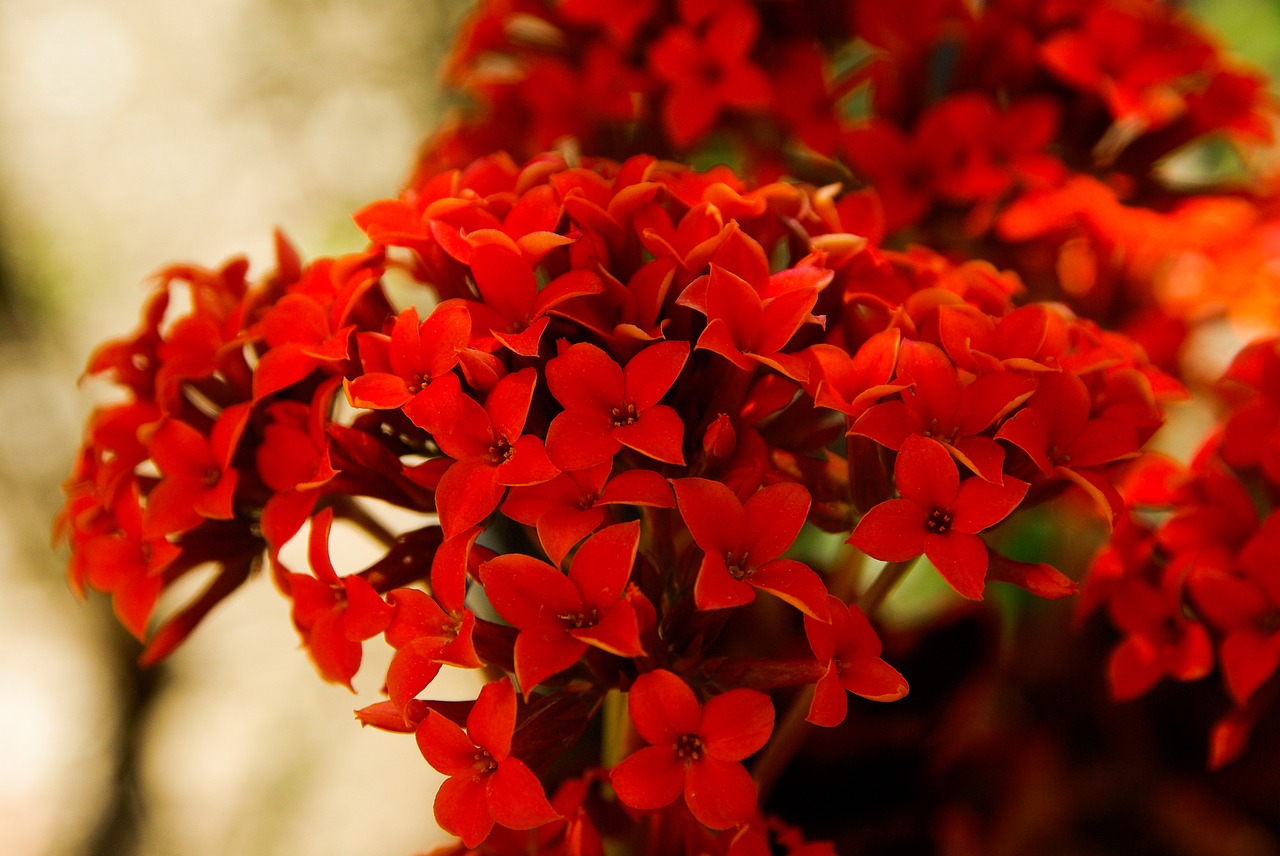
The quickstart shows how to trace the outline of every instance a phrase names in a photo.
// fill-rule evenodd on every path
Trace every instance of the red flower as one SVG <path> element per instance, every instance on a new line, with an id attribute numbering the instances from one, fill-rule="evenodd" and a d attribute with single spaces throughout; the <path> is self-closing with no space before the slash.
<path id="1" fill-rule="evenodd" d="M 356 325 L 350 325 L 334 330 L 329 311 L 312 297 L 297 292 L 281 298 L 265 315 L 261 323 L 262 334 L 269 349 L 262 357 L 253 374 L 253 398 L 255 402 L 301 380 L 322 364 L 340 361 L 348 358 L 350 337 Z M 312 276 L 328 275 L 328 267 L 317 265 L 313 270 Z"/>
<path id="2" fill-rule="evenodd" d="M 603 288 L 599 275 L 587 270 L 571 270 L 539 288 L 534 269 L 521 254 L 498 244 L 480 244 L 471 251 L 469 267 L 482 300 L 466 301 L 478 331 L 487 330 L 496 342 L 522 356 L 537 356 L 541 337 L 550 321 L 549 312 L 559 304 L 574 298 L 601 292 Z"/>
<path id="3" fill-rule="evenodd" d="M 293 604 L 293 619 L 320 673 L 327 679 L 352 688 L 351 680 L 359 668 L 362 657 L 362 642 L 384 631 L 390 622 L 394 611 L 364 578 L 357 574 L 340 578 L 333 567 L 328 550 L 329 535 L 333 519 L 333 509 L 324 509 L 313 518 L 309 540 L 308 559 L 315 576 L 289 572 L 285 577 Z"/>
<path id="4" fill-rule="evenodd" d="M 832 271 L 808 260 L 771 276 L 753 277 L 752 281 L 714 263 L 709 274 L 694 281 L 676 301 L 706 315 L 708 322 L 695 347 L 718 353 L 743 371 L 752 371 L 761 363 L 801 382 L 807 380 L 808 365 L 801 356 L 780 353 L 804 323 L 824 320 L 811 314 L 820 292 L 833 279 Z"/>
<path id="5" fill-rule="evenodd" d="M 922 435 L 936 440 L 967 467 L 987 480 L 998 483 L 1001 479 L 1005 453 L 1000 444 L 982 432 L 1027 399 L 1035 389 L 1035 382 L 1029 377 L 1002 371 L 981 375 L 967 383 L 963 382 L 954 364 L 940 348 L 924 342 L 904 341 L 899 350 L 896 383 L 911 388 L 900 397 L 872 406 L 854 424 L 850 432 L 866 436 L 891 449 L 899 450 L 910 436 Z"/>
<path id="6" fill-rule="evenodd" d="M 882 646 L 880 640 L 864 614 L 855 606 L 846 606 L 839 598 L 829 596 L 829 623 L 818 622 L 806 616 L 804 620 L 806 635 L 816 658 L 827 665 L 827 670 L 817 684 L 807 717 L 808 721 L 821 726 L 833 727 L 843 721 L 847 711 L 846 691 L 874 701 L 894 701 L 906 695 L 908 688 L 903 676 L 880 657 Z"/>
<path id="7" fill-rule="evenodd" d="M 751 109 L 768 107 L 772 93 L 768 77 L 748 56 L 756 40 L 759 28 L 758 15 L 747 3 L 728 3 L 700 27 L 673 25 L 649 48 L 648 62 L 655 76 L 667 82 L 669 87 L 661 109 L 663 126 L 673 142 L 680 147 L 687 147 L 709 130 L 725 107 Z"/>
<path id="8" fill-rule="evenodd" d="M 689 809 L 700 822 L 713 829 L 724 829 L 746 823 L 756 812 L 757 790 L 741 761 L 765 746 L 773 730 L 774 711 L 768 696 L 754 690 L 734 689 L 712 698 L 700 706 L 692 689 L 670 671 L 659 670 L 640 675 L 632 686 L 628 701 L 630 715 L 638 734 L 651 744 L 626 758 L 611 771 L 611 783 L 621 802 L 635 809 L 648 810 L 665 807 L 682 795 Z"/>
<path id="9" fill-rule="evenodd" d="M 466 732 L 442 714 L 430 710 L 418 725 L 415 734 L 419 750 L 431 766 L 447 776 L 436 795 L 434 809 L 437 821 L 443 829 L 460 837 L 468 848 L 475 847 L 487 838 L 495 823 L 511 829 L 530 829 L 555 820 L 560 816 L 547 800 L 541 783 L 525 763 L 511 755 L 511 745 L 516 723 L 517 701 L 510 679 L 504 678 L 483 687 L 468 717 Z"/>
<path id="10" fill-rule="evenodd" d="M 593 467 L 562 473 L 550 481 L 537 485 L 511 488 L 501 512 L 518 522 L 536 527 L 540 544 L 553 564 L 560 564 L 573 546 L 609 520 L 608 505 L 618 504 L 668 508 L 675 507 L 670 483 L 653 470 L 643 469 L 626 470 L 610 480 L 611 461 Z"/>
<path id="11" fill-rule="evenodd" d="M 456 301 L 449 301 L 436 307 L 426 320 L 420 322 L 416 309 L 410 306 L 397 317 L 390 337 L 375 333 L 357 333 L 357 340 L 364 374 L 343 382 L 348 398 L 353 407 L 379 409 L 400 408 L 422 392 L 430 382 L 449 372 L 458 364 L 460 352 L 468 346 L 471 329 L 471 317 L 465 305 Z"/>
<path id="12" fill-rule="evenodd" d="M 516 676 L 526 697 L 541 681 L 574 665 L 590 646 L 621 657 L 643 656 L 638 616 L 627 592 L 627 584 L 636 555 L 641 531 L 638 521 L 607 527 L 586 540 L 575 555 L 567 577 L 555 568 L 534 558 L 517 554 L 501 555 L 481 565 L 480 574 L 489 600 L 501 616 L 520 630 L 514 648 Z"/>
<path id="13" fill-rule="evenodd" d="M 1188 585 L 1199 613 L 1222 633 L 1219 657 L 1227 688 L 1238 705 L 1245 705 L 1261 685 L 1273 676 L 1280 667 L 1280 512 L 1272 511 L 1257 532 L 1241 550 L 1238 559 L 1240 573 L 1234 573 L 1221 568 L 1198 567 L 1188 576 Z"/>
<path id="14" fill-rule="evenodd" d="M 818 574 L 799 561 L 777 558 L 793 544 L 805 521 L 810 504 L 809 492 L 799 483 L 782 483 L 761 488 L 744 503 L 723 483 L 698 478 L 687 478 L 673 481 L 678 507 L 696 544 L 704 551 L 694 591 L 695 602 L 699 609 L 714 609 L 738 606 L 755 600 L 754 588 L 770 592 L 821 622 L 827 620 L 827 591 Z"/>
<path id="15" fill-rule="evenodd" d="M 986 545 L 977 534 L 1003 520 L 1015 509 L 1027 492 L 1028 484 L 1006 475 L 1003 486 L 978 477 L 960 480 L 957 465 L 939 442 L 918 435 L 905 439 L 895 465 L 895 483 L 901 498 L 888 500 L 871 508 L 857 524 L 848 542 L 874 558 L 890 562 L 905 561 L 925 554 L 948 582 L 961 596 L 981 600 L 989 559 Z"/>
<path id="16" fill-rule="evenodd" d="M 688 342 L 672 341 L 654 344 L 634 356 L 623 369 L 600 348 L 586 342 L 563 347 L 559 355 L 547 363 L 546 376 L 551 393 L 566 409 L 553 420 L 547 431 L 547 455 L 562 470 L 578 470 L 607 462 L 625 446 L 662 462 L 683 465 L 683 424 L 673 408 L 657 403 L 675 382 L 689 357 Z"/>
<path id="17" fill-rule="evenodd" d="M 507 486 L 537 484 L 554 478 L 558 471 L 548 459 L 541 438 L 523 433 L 537 378 L 537 370 L 530 368 L 505 376 L 489 394 L 483 407 L 463 391 L 456 375 L 447 373 L 404 407 L 413 422 L 428 431 L 442 451 L 453 460 L 436 485 L 436 507 L 447 539 L 484 520 L 499 504 Z"/>
<path id="18" fill-rule="evenodd" d="M 147 496 L 145 531 L 148 536 L 176 534 L 195 528 L 206 518 L 229 520 L 234 517 L 234 496 L 238 479 L 237 471 L 231 468 L 231 460 L 249 414 L 249 404 L 239 404 L 224 410 L 214 423 L 207 437 L 185 422 L 174 419 L 163 419 L 148 439 L 147 446 L 152 459 L 164 477 Z"/>
<path id="19" fill-rule="evenodd" d="M 1069 480 L 1085 489 L 1108 520 L 1114 520 L 1123 510 L 1122 502 L 1113 491 L 1103 490 L 1099 479 L 1090 479 L 1091 470 L 1121 459 L 1137 456 L 1141 446 L 1138 430 L 1132 422 L 1104 415 L 1095 417 L 1091 415 L 1092 403 L 1088 387 L 1074 374 L 1065 371 L 1047 373 L 1040 376 L 1038 388 L 1025 407 L 1007 420 L 996 434 L 996 438 L 1009 441 L 1020 448 L 1044 474 Z"/>
<path id="20" fill-rule="evenodd" d="M 1181 573 L 1166 571 L 1158 585 L 1140 576 L 1126 576 L 1117 583 L 1107 602 L 1108 613 L 1113 623 L 1125 636 L 1111 652 L 1108 664 L 1108 677 L 1113 697 L 1117 700 L 1129 700 L 1144 694 L 1166 675 L 1182 681 L 1199 680 L 1213 669 L 1212 644 L 1205 628 L 1199 621 L 1186 616 L 1183 606 Z"/>
<path id="21" fill-rule="evenodd" d="M 475 542 L 483 530 L 477 526 L 441 543 L 432 558 L 430 577 L 431 594 L 413 588 L 397 588 L 388 594 L 388 600 L 396 610 L 386 629 L 386 640 L 396 651 L 387 670 L 386 691 L 392 703 L 406 713 L 409 702 L 435 678 L 443 664 L 472 669 L 483 667 L 474 646 L 475 614 L 465 607 L 466 576 Z"/>

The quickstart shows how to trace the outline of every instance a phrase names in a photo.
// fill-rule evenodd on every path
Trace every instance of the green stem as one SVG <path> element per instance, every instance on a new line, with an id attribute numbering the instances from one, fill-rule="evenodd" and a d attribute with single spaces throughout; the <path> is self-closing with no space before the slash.
<path id="1" fill-rule="evenodd" d="M 815 692 L 815 685 L 807 685 L 792 701 L 769 742 L 753 764 L 752 776 L 757 785 L 760 803 L 762 806 L 785 769 L 806 741 L 811 727 L 806 718 Z M 888 596 L 914 565 L 917 559 L 888 563 L 855 602 L 869 620 L 873 618 Z"/>

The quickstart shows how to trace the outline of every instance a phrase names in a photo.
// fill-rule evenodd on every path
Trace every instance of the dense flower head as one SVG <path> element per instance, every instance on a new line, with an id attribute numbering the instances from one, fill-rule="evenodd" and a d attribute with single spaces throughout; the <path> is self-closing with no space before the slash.
<path id="1" fill-rule="evenodd" d="M 1193 324 L 1234 309 L 1209 296 L 1227 271 L 1242 295 L 1274 269 L 1274 203 L 1232 192 L 1196 193 L 1160 172 L 1167 155 L 1220 138 L 1242 147 L 1268 138 L 1262 90 L 1180 14 L 1157 2 L 961 3 L 836 2 L 492 0 L 476 6 L 445 72 L 474 102 L 428 144 L 407 187 L 354 213 L 365 249 L 305 263 L 281 236 L 274 271 L 253 281 L 242 259 L 215 270 L 177 265 L 160 273 L 137 332 L 94 352 L 87 373 L 114 382 L 124 397 L 91 416 L 56 531 L 72 547 L 71 586 L 105 592 L 151 662 L 171 652 L 211 608 L 264 567 L 291 604 L 291 618 L 321 677 L 351 688 L 370 644 L 394 650 L 362 723 L 414 736 L 425 761 L 447 777 L 434 811 L 467 852 L 601 854 L 612 841 L 648 841 L 648 852 L 829 854 L 764 810 L 806 722 L 831 729 L 909 691 L 895 661 L 924 634 L 881 635 L 876 609 L 917 560 L 928 560 L 959 600 L 980 601 L 1000 582 L 1052 600 L 1081 590 L 1079 616 L 1105 612 L 1117 633 L 1106 672 L 1115 699 L 1137 699 L 1166 677 L 1188 683 L 1220 670 L 1231 707 L 1210 738 L 1215 766 L 1239 755 L 1280 671 L 1280 352 L 1272 339 L 1245 348 L 1221 387 L 1231 413 L 1188 469 L 1145 452 L 1170 403 L 1186 397 L 1175 354 Z M 1081 586 L 1031 531 L 1059 515 L 1104 541 Z M 443 701 L 432 685 L 445 666 L 476 671 L 484 683 L 474 701 Z M 365 568 L 344 568 L 335 544 L 356 529 L 382 546 Z M 211 565 L 211 583 L 188 604 L 168 603 L 180 577 Z"/>

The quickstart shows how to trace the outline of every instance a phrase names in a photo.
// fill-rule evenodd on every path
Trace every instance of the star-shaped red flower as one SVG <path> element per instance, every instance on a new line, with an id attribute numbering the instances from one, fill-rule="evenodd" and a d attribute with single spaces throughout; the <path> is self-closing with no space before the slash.
<path id="1" fill-rule="evenodd" d="M 501 555 L 481 565 L 480 573 L 489 601 L 503 618 L 520 630 L 514 649 L 516 675 L 525 696 L 542 681 L 574 665 L 591 646 L 621 657 L 638 657 L 644 654 L 639 634 L 640 626 L 634 605 L 627 595 L 627 584 L 638 548 L 640 533 L 639 523 L 634 521 L 604 528 L 586 540 L 575 555 L 567 576 L 552 566 L 531 557 L 518 554 Z"/>
<path id="2" fill-rule="evenodd" d="M 632 685 L 628 701 L 630 716 L 638 734 L 651 744 L 626 758 L 613 769 L 609 778 L 618 797 L 625 805 L 642 810 L 662 808 L 683 795 L 688 808 L 701 823 L 713 829 L 724 829 L 747 822 L 756 811 L 757 789 L 741 762 L 766 744 L 773 730 L 774 711 L 768 696 L 755 690 L 735 689 L 709 699 L 705 705 L 700 705 L 692 689 L 678 676 L 664 669 L 640 675 Z"/>
<path id="3" fill-rule="evenodd" d="M 981 600 L 989 558 L 986 545 L 977 534 L 1003 520 L 1015 509 L 1027 492 L 1028 484 L 1006 475 L 1002 485 L 974 476 L 961 481 L 954 459 L 939 442 L 915 434 L 904 441 L 896 462 L 894 476 L 900 498 L 888 500 L 871 508 L 858 523 L 847 542 L 876 559 L 893 562 L 906 561 L 925 554 L 954 589 L 964 597 Z"/>
<path id="4" fill-rule="evenodd" d="M 683 465 L 684 424 L 673 408 L 658 403 L 677 379 L 684 366 L 690 350 L 687 342 L 664 340 L 637 353 L 623 368 L 599 347 L 585 342 L 563 347 L 559 355 L 546 364 L 547 386 L 566 411 L 556 416 L 547 430 L 547 455 L 562 470 L 583 469 L 609 461 L 625 446 L 662 462 Z"/>
<path id="5" fill-rule="evenodd" d="M 750 603 L 755 597 L 755 589 L 768 591 L 816 619 L 827 621 L 827 590 L 815 571 L 798 561 L 777 558 L 793 544 L 806 519 L 810 504 L 809 492 L 799 483 L 783 483 L 762 488 L 743 503 L 725 484 L 695 477 L 673 481 L 678 506 L 692 537 L 704 553 L 693 595 L 699 609 L 719 609 Z"/>
<path id="6" fill-rule="evenodd" d="M 487 838 L 495 823 L 511 829 L 530 829 L 555 820 L 560 816 L 550 804 L 537 777 L 523 761 L 510 755 L 516 721 L 517 705 L 515 691 L 507 677 L 483 687 L 468 717 L 466 732 L 442 714 L 430 710 L 418 725 L 415 735 L 422 755 L 433 768 L 449 777 L 442 783 L 434 802 L 435 817 L 442 828 L 460 837 L 468 848 L 475 847 Z"/>

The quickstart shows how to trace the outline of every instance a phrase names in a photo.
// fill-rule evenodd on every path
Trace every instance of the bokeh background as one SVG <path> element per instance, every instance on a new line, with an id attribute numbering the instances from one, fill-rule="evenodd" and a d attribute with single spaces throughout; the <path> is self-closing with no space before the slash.
<path id="1" fill-rule="evenodd" d="M 271 265 L 271 231 L 278 225 L 310 256 L 348 251 L 363 244 L 348 215 L 368 201 L 393 195 L 407 174 L 415 148 L 447 105 L 436 78 L 451 33 L 470 4 L 461 0 L 0 0 L 0 854 L 11 856 L 209 854 L 411 854 L 442 840 L 430 813 L 438 780 L 407 738 L 358 728 L 350 711 L 376 700 L 376 661 L 357 680 L 358 697 L 318 680 L 289 623 L 287 605 L 266 581 L 245 588 L 217 610 L 188 643 L 164 665 L 142 673 L 132 666 L 139 647 L 116 625 L 104 597 L 77 602 L 60 576 L 65 557 L 49 548 L 49 529 L 84 418 L 105 390 L 76 382 L 94 344 L 133 329 L 150 273 L 176 259 L 213 266 L 244 253 L 258 272 Z M 1207 0 L 1192 5 L 1238 52 L 1275 73 L 1280 66 L 1280 4 L 1273 0 Z"/>

